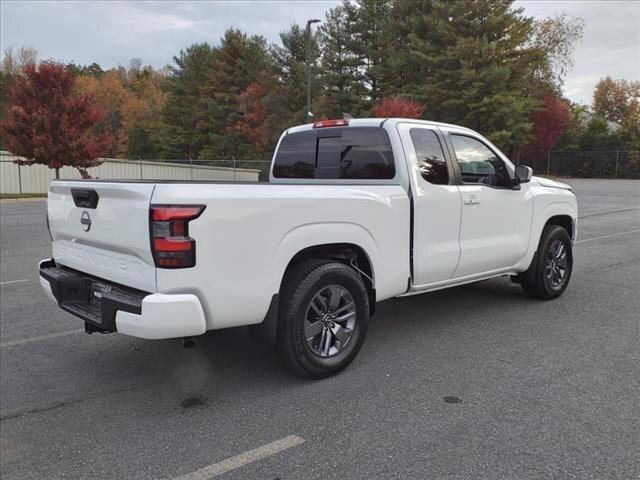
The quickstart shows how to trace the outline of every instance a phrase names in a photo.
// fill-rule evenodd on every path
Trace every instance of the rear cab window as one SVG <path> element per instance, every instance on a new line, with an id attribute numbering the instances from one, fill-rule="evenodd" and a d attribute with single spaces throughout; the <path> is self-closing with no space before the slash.
<path id="1" fill-rule="evenodd" d="M 321 128 L 288 134 L 281 141 L 274 160 L 273 173 L 274 178 L 297 179 L 382 180 L 395 178 L 395 163 L 388 134 L 382 127 L 341 127 Z"/>
<path id="2" fill-rule="evenodd" d="M 447 163 L 442 146 L 439 139 L 433 130 L 421 128 L 411 128 L 410 135 L 416 154 L 419 170 L 422 177 L 428 182 L 433 184 L 444 185 L 449 184 L 449 175 Z"/>

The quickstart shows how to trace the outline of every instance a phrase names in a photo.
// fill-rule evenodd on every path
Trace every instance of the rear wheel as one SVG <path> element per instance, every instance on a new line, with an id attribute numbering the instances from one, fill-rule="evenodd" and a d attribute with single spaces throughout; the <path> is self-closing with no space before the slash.
<path id="1" fill-rule="evenodd" d="M 369 310 L 367 290 L 360 276 L 351 268 L 343 264 L 327 260 L 310 260 L 295 266 L 287 275 L 282 286 L 278 332 L 278 349 L 281 357 L 287 365 L 297 371 L 313 377 L 323 377 L 331 375 L 346 367 L 356 356 L 366 335 Z"/>
<path id="2" fill-rule="evenodd" d="M 572 247 L 571 239 L 568 233 L 563 227 L 556 225 L 546 225 L 543 231 L 537 253 L 528 271 L 520 275 L 520 283 L 525 293 L 534 298 L 543 299 L 553 299 L 561 295 L 567 287 L 571 277 L 573 264 Z"/>

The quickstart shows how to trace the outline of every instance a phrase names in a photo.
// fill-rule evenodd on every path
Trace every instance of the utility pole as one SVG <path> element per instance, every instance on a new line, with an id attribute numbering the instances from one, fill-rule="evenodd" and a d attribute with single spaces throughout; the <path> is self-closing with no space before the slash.
<path id="1" fill-rule="evenodd" d="M 320 22 L 320 19 L 308 19 L 306 26 L 307 53 L 307 94 L 306 113 L 306 117 L 308 118 L 313 116 L 311 109 L 311 24 Z"/>

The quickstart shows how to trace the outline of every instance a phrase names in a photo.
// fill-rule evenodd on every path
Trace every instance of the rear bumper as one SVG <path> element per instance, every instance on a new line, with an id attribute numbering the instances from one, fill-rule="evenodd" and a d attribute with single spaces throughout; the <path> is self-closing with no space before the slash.
<path id="1" fill-rule="evenodd" d="M 44 260 L 39 263 L 38 271 L 41 285 L 49 297 L 53 300 L 64 310 L 84 320 L 88 331 L 117 332 L 144 339 L 165 339 L 200 335 L 206 332 L 205 316 L 198 297 L 191 294 L 170 294 L 150 293 L 126 287 L 70 269 L 56 265 L 53 260 Z"/>

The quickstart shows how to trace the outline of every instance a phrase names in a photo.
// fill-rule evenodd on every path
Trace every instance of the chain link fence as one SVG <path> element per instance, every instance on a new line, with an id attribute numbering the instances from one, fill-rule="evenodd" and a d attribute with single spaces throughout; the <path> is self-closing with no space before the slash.
<path id="1" fill-rule="evenodd" d="M 530 166 L 536 175 L 544 175 L 566 177 L 591 178 L 615 178 L 640 179 L 640 152 L 636 151 L 521 151 L 516 154 L 515 163 Z"/>

